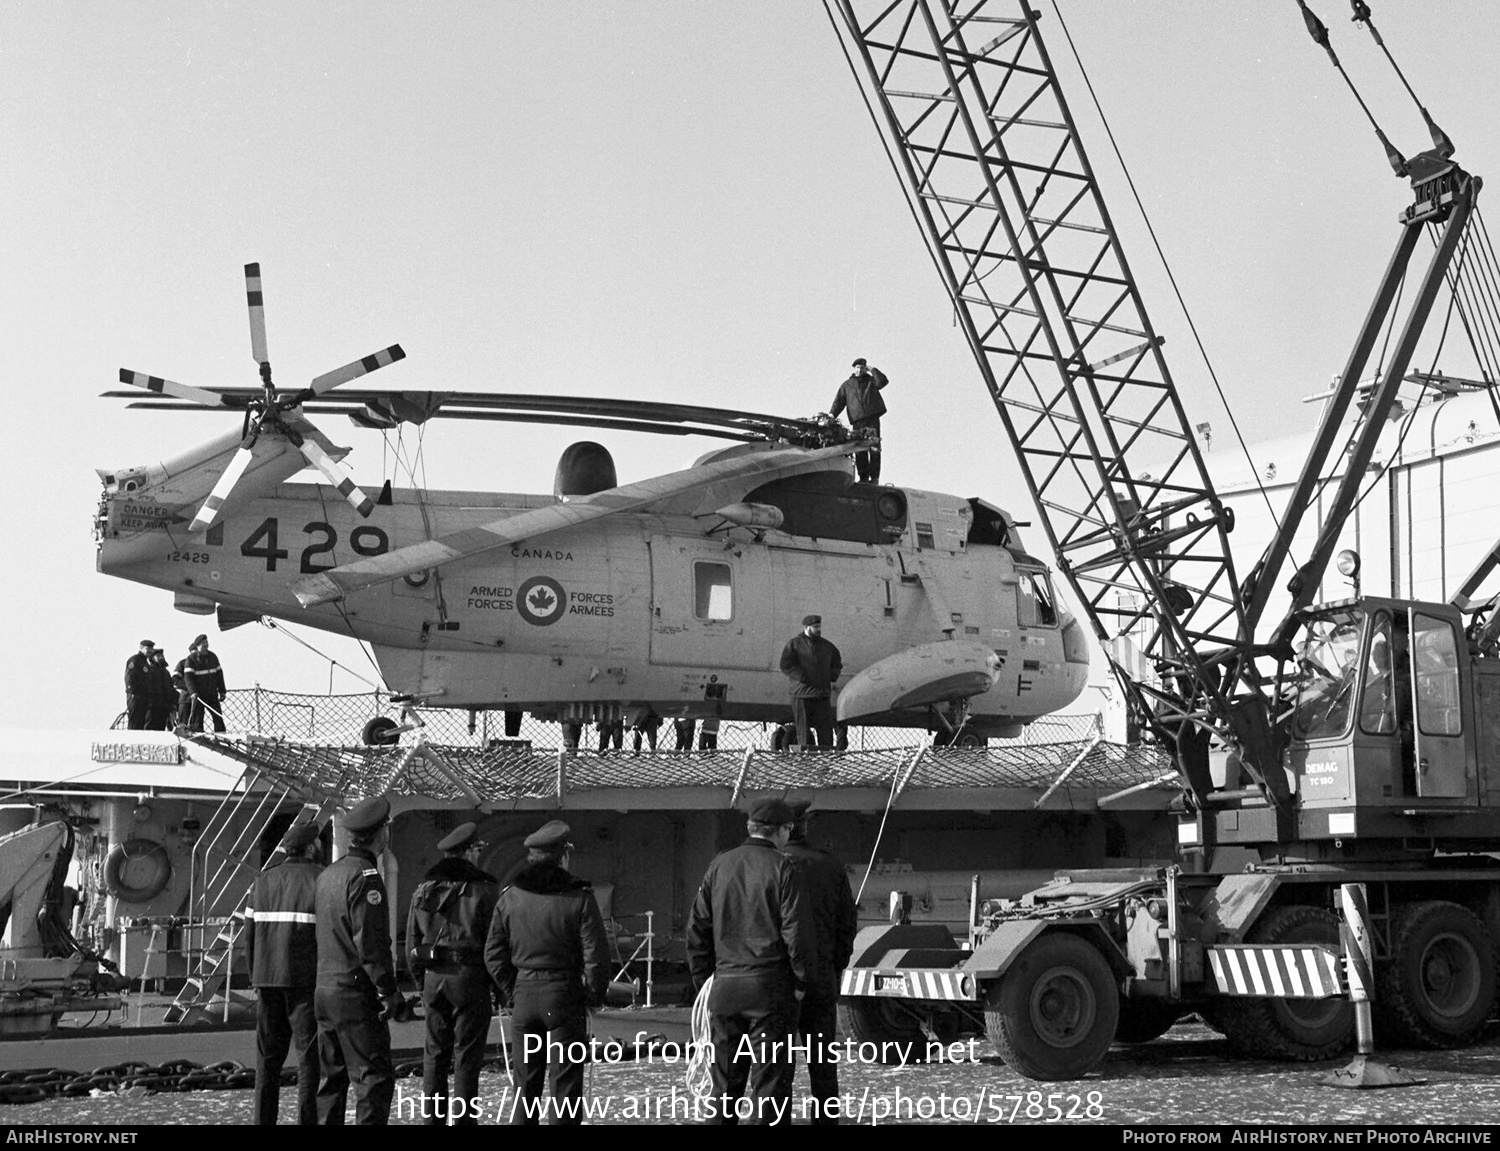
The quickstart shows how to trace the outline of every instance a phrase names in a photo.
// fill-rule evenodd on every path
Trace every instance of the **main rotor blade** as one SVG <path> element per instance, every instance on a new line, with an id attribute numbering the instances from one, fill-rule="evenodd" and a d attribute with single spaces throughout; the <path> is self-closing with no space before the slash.
<path id="1" fill-rule="evenodd" d="M 268 362 L 260 265 L 256 262 L 245 265 L 246 288 L 253 358 L 258 365 Z"/>
<path id="2" fill-rule="evenodd" d="M 168 395 L 210 408 L 231 408 L 236 406 L 225 395 L 122 368 L 119 373 L 120 381 L 160 395 Z"/>
<path id="3" fill-rule="evenodd" d="M 314 440 L 298 436 L 297 446 L 307 460 L 335 486 L 341 496 L 363 517 L 368 517 L 373 510 L 373 502 L 354 482 L 347 469 L 333 459 Z"/>
<path id="4" fill-rule="evenodd" d="M 405 358 L 405 352 L 398 344 L 392 346 L 315 378 L 304 394 L 311 396 L 320 395 L 344 383 L 377 370 L 394 362 Z"/>
<path id="5" fill-rule="evenodd" d="M 673 497 L 721 483 L 767 482 L 781 474 L 794 474 L 812 464 L 851 454 L 848 444 L 818 449 L 772 448 L 758 454 L 740 455 L 547 506 L 516 513 L 300 579 L 291 585 L 293 593 L 304 608 L 326 603 L 362 589 L 407 575 L 469 558 L 525 540 L 576 527 L 607 516 L 640 510 L 669 501 Z"/>
<path id="6" fill-rule="evenodd" d="M 191 523 L 189 531 L 202 532 L 212 525 L 230 493 L 253 459 L 253 452 L 249 446 L 250 436 L 240 447 Z"/>

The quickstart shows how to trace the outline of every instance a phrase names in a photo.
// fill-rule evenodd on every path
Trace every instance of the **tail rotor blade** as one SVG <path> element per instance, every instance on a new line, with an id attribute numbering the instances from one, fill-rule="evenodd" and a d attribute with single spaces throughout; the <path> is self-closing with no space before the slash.
<path id="1" fill-rule="evenodd" d="M 209 407 L 231 407 L 224 396 L 210 391 L 121 368 L 119 374 L 119 379 L 123 383 L 141 388 L 159 395 L 171 396 Z"/>
<path id="2" fill-rule="evenodd" d="M 315 378 L 305 393 L 310 397 L 323 394 L 335 387 L 405 358 L 405 352 L 398 344 L 392 346 Z"/>
<path id="3" fill-rule="evenodd" d="M 297 445 L 306 459 L 334 485 L 342 497 L 363 517 L 368 517 L 373 510 L 373 502 L 354 482 L 346 469 L 331 457 L 312 439 L 302 436 Z"/>
<path id="4" fill-rule="evenodd" d="M 246 290 L 249 315 L 253 358 L 257 364 L 263 364 L 268 362 L 260 265 L 256 262 L 245 265 Z"/>
<path id="5" fill-rule="evenodd" d="M 254 455 L 248 443 L 240 447 L 189 526 L 191 532 L 204 531 L 213 524 L 231 491 L 248 467 Z"/>

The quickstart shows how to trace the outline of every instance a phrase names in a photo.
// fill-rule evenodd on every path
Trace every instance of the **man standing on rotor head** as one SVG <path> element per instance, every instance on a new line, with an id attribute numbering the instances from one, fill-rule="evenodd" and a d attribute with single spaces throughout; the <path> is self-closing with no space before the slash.
<path id="1" fill-rule="evenodd" d="M 864 357 L 853 360 L 854 373 L 840 386 L 828 414 L 835 418 L 846 409 L 857 438 L 866 438 L 871 443 L 855 455 L 858 478 L 861 482 L 879 483 L 881 460 L 879 441 L 880 418 L 887 410 L 880 392 L 887 386 L 888 379 L 880 369 L 869 366 Z"/>

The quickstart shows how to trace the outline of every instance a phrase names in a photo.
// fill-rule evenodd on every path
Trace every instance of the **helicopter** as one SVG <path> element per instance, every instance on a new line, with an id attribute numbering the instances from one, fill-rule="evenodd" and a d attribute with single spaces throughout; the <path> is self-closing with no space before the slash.
<path id="1" fill-rule="evenodd" d="M 1056 596 L 1048 567 L 1025 551 L 1014 517 L 984 500 L 856 480 L 850 456 L 866 442 L 830 417 L 786 418 L 743 411 L 623 399 L 357 389 L 343 386 L 406 358 L 397 344 L 315 378 L 306 387 L 277 389 L 268 357 L 260 266 L 248 264 L 244 274 L 258 386 L 201 388 L 122 368 L 125 389 L 103 393 L 136 408 L 236 412 L 239 425 L 163 463 L 97 471 L 104 487 L 95 518 L 98 572 L 171 591 L 177 610 L 216 617 L 222 630 L 271 616 L 367 642 L 392 695 L 427 706 L 504 711 L 511 736 L 525 713 L 566 724 L 635 720 L 638 715 L 785 722 L 792 714 L 780 651 L 807 613 L 819 613 L 844 659 L 835 715 L 844 724 L 926 728 L 941 742 L 967 746 L 1018 735 L 1027 723 L 1070 704 L 1086 686 L 1089 659 L 1083 629 Z M 609 449 L 593 440 L 574 443 L 560 457 L 551 494 L 395 489 L 388 479 L 372 498 L 341 463 L 347 455 L 310 421 L 317 414 L 345 414 L 355 426 L 386 431 L 436 417 L 543 423 L 729 440 L 680 470 L 621 485 Z M 310 464 L 327 484 L 289 482 Z"/>

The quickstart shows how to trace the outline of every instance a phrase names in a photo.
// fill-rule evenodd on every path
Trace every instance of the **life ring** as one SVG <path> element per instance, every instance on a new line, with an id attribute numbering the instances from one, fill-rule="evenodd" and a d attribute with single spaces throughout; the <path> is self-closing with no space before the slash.
<path id="1" fill-rule="evenodd" d="M 107 857 L 104 869 L 104 885 L 110 894 L 125 902 L 142 903 L 150 900 L 166 888 L 172 876 L 172 867 L 168 851 L 156 841 L 140 838 L 133 838 L 114 845 Z"/>

